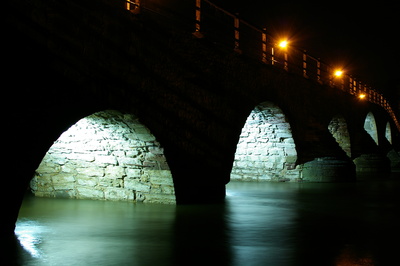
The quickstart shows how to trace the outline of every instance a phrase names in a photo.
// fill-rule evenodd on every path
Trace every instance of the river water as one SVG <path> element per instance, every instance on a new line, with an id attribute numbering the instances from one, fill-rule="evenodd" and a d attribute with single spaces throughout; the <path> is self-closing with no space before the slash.
<path id="1" fill-rule="evenodd" d="M 99 266 L 108 265 L 247 265 L 395 265 L 399 263 L 400 241 L 400 174 L 385 178 L 363 178 L 353 183 L 252 183 L 232 182 L 228 184 L 226 202 L 218 205 L 186 205 L 180 206 L 101 201 L 36 198 L 27 196 L 21 209 L 16 230 L 16 239 L 1 257 L 10 265 L 91 265 Z"/>

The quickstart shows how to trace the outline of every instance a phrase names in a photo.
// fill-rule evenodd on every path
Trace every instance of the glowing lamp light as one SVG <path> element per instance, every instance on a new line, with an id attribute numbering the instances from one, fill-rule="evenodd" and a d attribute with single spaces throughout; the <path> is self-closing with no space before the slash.
<path id="1" fill-rule="evenodd" d="M 341 70 L 336 70 L 334 73 L 335 76 L 337 77 L 341 77 L 343 75 L 343 71 Z"/>
<path id="2" fill-rule="evenodd" d="M 287 40 L 283 40 L 279 43 L 279 47 L 282 48 L 287 48 L 288 45 L 288 41 Z"/>
<path id="3" fill-rule="evenodd" d="M 361 99 L 363 99 L 367 96 L 364 94 L 359 94 L 359 96 L 357 96 Z"/>

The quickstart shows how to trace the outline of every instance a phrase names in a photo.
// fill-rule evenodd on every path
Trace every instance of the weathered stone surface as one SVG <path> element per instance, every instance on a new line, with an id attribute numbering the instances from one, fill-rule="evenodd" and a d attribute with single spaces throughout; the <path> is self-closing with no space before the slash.
<path id="1" fill-rule="evenodd" d="M 104 195 L 106 200 L 112 200 L 117 201 L 121 200 L 128 201 L 133 201 L 135 197 L 133 190 L 123 189 L 110 188 L 106 188 L 104 191 Z"/>
<path id="2" fill-rule="evenodd" d="M 170 195 L 164 197 L 169 204 L 174 201 L 175 195 L 172 176 L 165 157 L 162 148 L 147 128 L 140 124 L 135 116 L 114 111 L 104 111 L 92 115 L 80 121 L 65 132 L 61 136 L 49 150 L 39 166 L 31 183 L 31 190 L 38 196 L 43 196 L 94 199 L 119 200 L 145 202 L 162 202 L 162 197 L 158 196 L 153 199 L 150 194 L 157 194 Z"/>
<path id="3" fill-rule="evenodd" d="M 175 197 L 174 195 L 160 194 L 144 194 L 145 200 L 145 202 L 150 203 L 155 203 L 170 204 L 174 204 L 175 202 Z"/>
<path id="4" fill-rule="evenodd" d="M 69 173 L 59 173 L 53 176 L 52 175 L 52 179 L 53 183 L 63 183 L 74 182 L 75 180 L 74 176 Z"/>
<path id="5" fill-rule="evenodd" d="M 352 180 L 355 176 L 355 166 L 352 161 L 348 160 L 343 160 L 335 158 L 329 157 L 322 158 L 317 158 L 310 162 L 306 162 L 303 166 L 302 177 L 303 181 L 318 182 L 324 182 L 347 181 Z"/>
<path id="6" fill-rule="evenodd" d="M 117 165 L 118 163 L 118 162 L 115 156 L 96 156 L 95 158 L 96 164 L 113 165 Z"/>
<path id="7" fill-rule="evenodd" d="M 94 165 L 93 166 L 87 167 L 82 167 L 76 168 L 76 170 L 79 174 L 89 176 L 95 176 L 99 177 L 104 176 L 104 168 L 98 167 Z"/>
<path id="8" fill-rule="evenodd" d="M 58 164 L 50 162 L 47 160 L 41 163 L 36 171 L 36 172 L 41 173 L 52 173 L 59 172 L 61 170 L 61 166 Z"/>
<path id="9" fill-rule="evenodd" d="M 135 169 L 127 168 L 125 169 L 126 175 L 129 178 L 140 178 L 142 174 L 142 171 L 144 170 L 139 169 Z"/>
<path id="10" fill-rule="evenodd" d="M 76 181 L 78 185 L 83 186 L 93 187 L 97 185 L 98 185 L 98 179 L 95 177 L 91 177 L 84 175 L 79 175 L 76 177 Z"/>
<path id="11" fill-rule="evenodd" d="M 297 154 L 289 123 L 285 119 L 285 117 L 280 109 L 271 103 L 265 102 L 256 107 L 251 113 L 246 122 L 242 130 L 235 154 L 235 158 L 231 176 L 231 180 L 256 181 L 280 181 L 284 180 L 297 181 L 300 177 L 300 169 L 295 169 L 295 165 L 297 158 Z M 293 165 L 288 168 L 287 165 Z"/>
<path id="12" fill-rule="evenodd" d="M 167 185 L 173 185 L 171 172 L 168 170 L 147 170 L 146 172 L 148 173 L 150 177 L 150 181 L 152 184 Z"/>
<path id="13" fill-rule="evenodd" d="M 390 161 L 387 157 L 380 154 L 372 153 L 370 154 L 364 154 L 354 159 L 354 164 L 355 162 L 357 172 L 372 173 L 386 173 L 390 172 Z"/>
<path id="14" fill-rule="evenodd" d="M 104 199 L 104 191 L 102 190 L 90 187 L 83 187 L 77 186 L 79 187 L 76 187 L 77 192 L 77 196 L 78 198 L 87 199 Z"/>
<path id="15" fill-rule="evenodd" d="M 105 172 L 106 178 L 113 179 L 121 179 L 126 176 L 125 171 L 126 170 L 122 167 L 110 165 L 105 168 Z"/>
<path id="16" fill-rule="evenodd" d="M 124 187 L 125 189 L 129 189 L 147 193 L 150 192 L 151 184 L 147 182 L 141 182 L 141 180 L 137 179 L 125 179 L 124 182 Z M 171 194 L 173 194 L 172 192 Z"/>

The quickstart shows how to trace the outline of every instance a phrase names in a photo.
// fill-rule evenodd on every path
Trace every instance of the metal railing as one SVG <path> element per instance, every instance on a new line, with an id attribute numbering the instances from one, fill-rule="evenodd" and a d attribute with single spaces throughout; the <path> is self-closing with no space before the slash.
<path id="1" fill-rule="evenodd" d="M 393 120 L 396 127 L 400 132 L 400 123 L 388 101 L 384 96 L 361 81 L 349 74 L 340 72 L 330 65 L 311 55 L 307 51 L 291 46 L 281 47 L 280 40 L 267 33 L 267 29 L 261 29 L 241 19 L 238 14 L 231 13 L 219 7 L 208 0 L 191 0 L 195 2 L 195 26 L 194 37 L 211 39 L 214 43 L 268 65 L 271 65 L 302 76 L 307 79 L 312 80 L 322 85 L 326 85 L 337 88 L 357 97 L 361 100 L 367 100 L 372 103 L 379 105 L 385 109 Z M 141 9 L 147 7 L 142 3 L 146 0 L 126 0 L 126 8 L 134 13 L 139 13 Z"/>

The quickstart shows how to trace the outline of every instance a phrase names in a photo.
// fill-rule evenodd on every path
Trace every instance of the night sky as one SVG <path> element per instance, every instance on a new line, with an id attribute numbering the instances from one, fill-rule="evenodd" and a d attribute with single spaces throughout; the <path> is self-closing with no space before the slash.
<path id="1" fill-rule="evenodd" d="M 301 49 L 305 49 L 311 54 L 333 65 L 343 66 L 347 72 L 359 78 L 378 90 L 393 101 L 398 101 L 400 96 L 400 78 L 398 74 L 400 70 L 400 46 L 397 35 L 400 31 L 398 3 L 394 1 L 387 3 L 381 3 L 374 1 L 366 1 L 360 6 L 351 1 L 335 1 L 329 2 L 323 1 L 311 3 L 310 2 L 302 3 L 298 1 L 277 1 L 255 0 L 244 1 L 232 0 L 210 0 L 233 13 L 239 13 L 243 19 L 261 28 L 266 27 L 268 32 L 274 36 L 284 33 L 291 39 L 293 45 Z"/>

